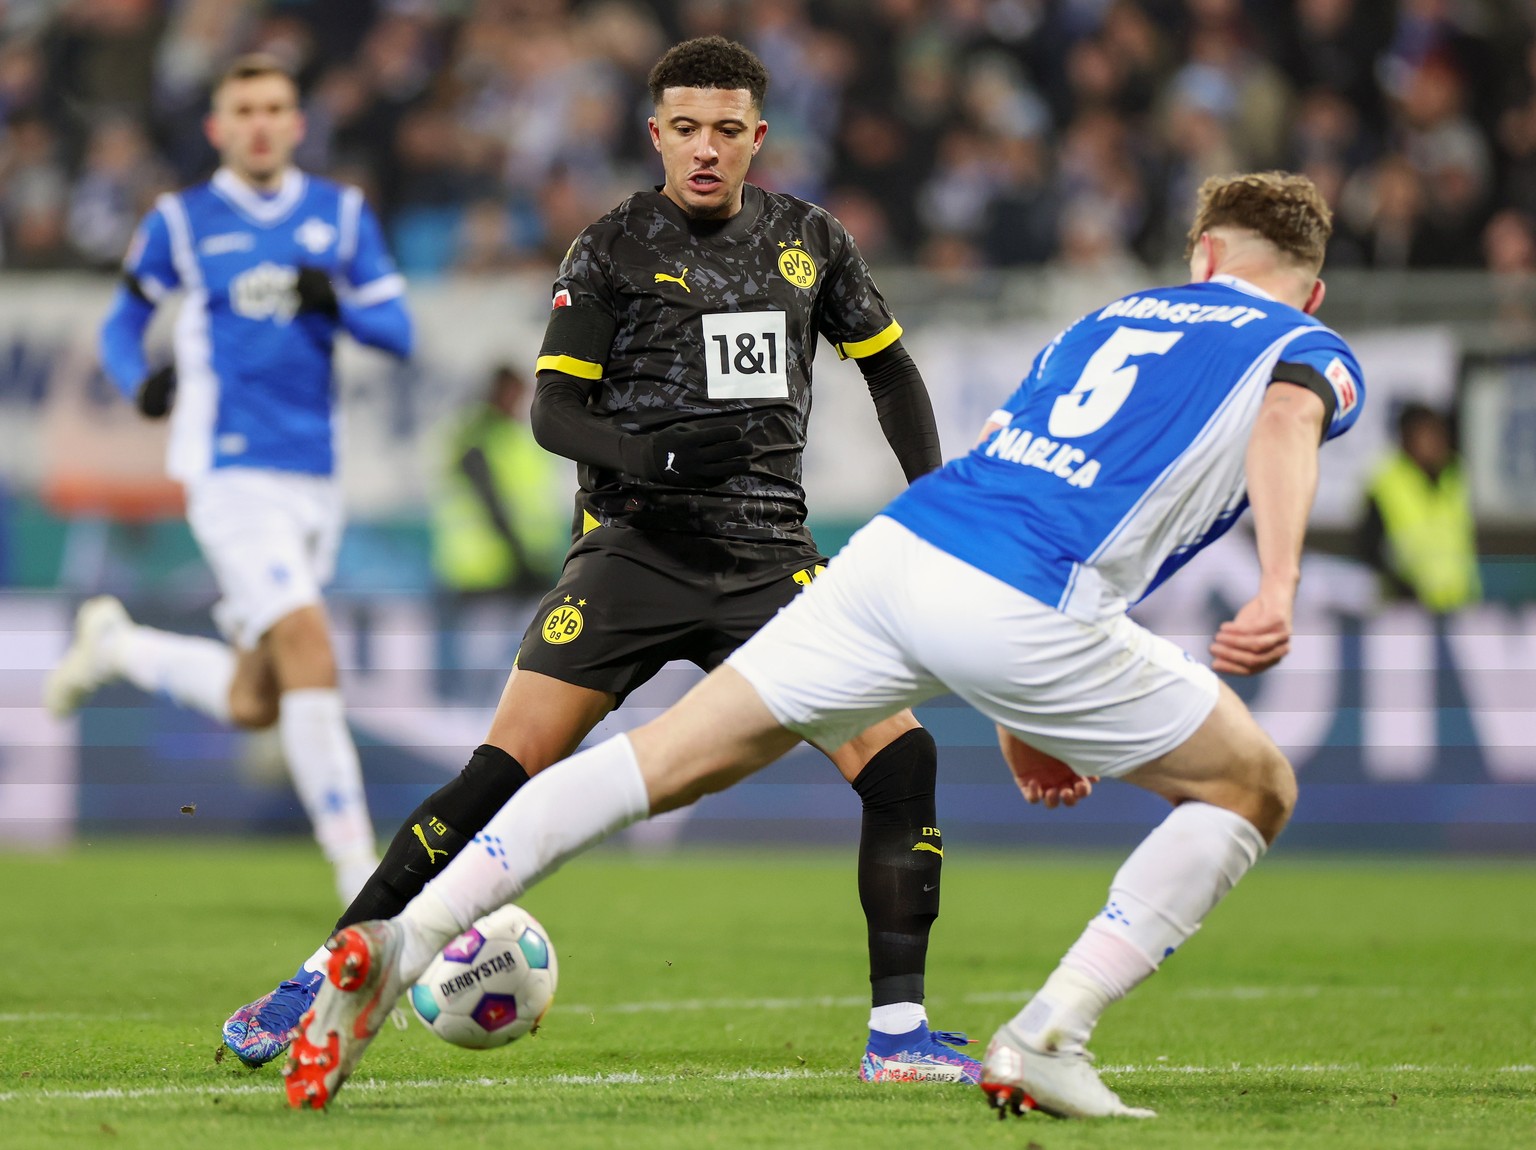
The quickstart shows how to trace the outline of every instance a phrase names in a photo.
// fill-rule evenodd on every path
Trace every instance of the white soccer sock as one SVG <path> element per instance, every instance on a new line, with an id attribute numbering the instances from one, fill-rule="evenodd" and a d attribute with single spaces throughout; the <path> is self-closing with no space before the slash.
<path id="1" fill-rule="evenodd" d="M 109 657 L 119 674 L 146 692 L 166 694 L 178 703 L 226 723 L 230 721 L 229 692 L 235 669 L 236 657 L 233 648 L 216 640 L 173 633 L 132 623 L 114 640 Z"/>
<path id="2" fill-rule="evenodd" d="M 309 973 L 325 972 L 328 968 L 331 951 L 324 944 L 304 962 L 301 969 Z"/>
<path id="3" fill-rule="evenodd" d="M 906 1034 L 928 1021 L 925 1006 L 919 1003 L 902 1002 L 872 1007 L 870 1016 L 869 1027 L 872 1031 L 894 1035 Z"/>
<path id="4" fill-rule="evenodd" d="M 1012 1023 L 1017 1032 L 1042 1049 L 1085 1044 L 1102 1011 L 1151 975 L 1197 929 L 1205 917 L 1267 850 L 1263 837 L 1251 823 L 1235 813 L 1206 803 L 1188 802 L 1177 807 L 1134 851 L 1114 877 L 1107 906 L 1092 920 L 1043 987 Z"/>
<path id="5" fill-rule="evenodd" d="M 620 734 L 537 775 L 510 799 L 465 849 L 399 914 L 408 936 L 401 958 L 401 972 L 413 982 L 443 946 L 484 914 L 511 901 L 562 865 L 565 860 L 650 814 L 647 788 L 628 737 Z"/>
<path id="6" fill-rule="evenodd" d="M 312 824 L 316 840 L 335 869 L 337 891 L 344 905 L 349 904 L 377 866 L 375 837 L 368 813 L 358 754 L 346 724 L 340 692 L 334 688 L 307 688 L 286 691 L 280 695 L 280 738 L 293 783 Z"/>

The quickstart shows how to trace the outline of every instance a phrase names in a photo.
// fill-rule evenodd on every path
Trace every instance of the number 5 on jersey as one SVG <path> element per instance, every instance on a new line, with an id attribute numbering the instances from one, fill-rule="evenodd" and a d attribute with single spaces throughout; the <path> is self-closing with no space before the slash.
<path id="1" fill-rule="evenodd" d="M 1117 327 L 1110 336 L 1089 358 L 1071 391 L 1057 399 L 1050 410 L 1048 433 L 1056 439 L 1081 437 L 1097 431 L 1113 417 L 1128 398 L 1139 374 L 1139 367 L 1126 362 L 1133 357 L 1166 354 L 1182 337 L 1182 332 L 1165 332 L 1129 327 Z"/>
<path id="2" fill-rule="evenodd" d="M 708 394 L 712 399 L 748 399 L 787 398 L 789 394 L 786 367 L 786 319 L 783 311 L 758 311 L 754 312 L 707 314 L 703 316 L 704 352 Z"/>

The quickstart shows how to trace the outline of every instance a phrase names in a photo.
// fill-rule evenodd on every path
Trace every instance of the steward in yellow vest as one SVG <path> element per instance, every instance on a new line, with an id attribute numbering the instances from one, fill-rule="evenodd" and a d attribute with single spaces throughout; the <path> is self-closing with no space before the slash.
<path id="1" fill-rule="evenodd" d="M 560 462 L 538 445 L 524 417 L 526 384 L 511 368 L 497 368 L 489 397 L 453 429 L 448 444 L 448 464 L 433 515 L 433 568 L 443 588 L 462 594 L 501 593 L 531 597 L 544 591 L 555 579 L 570 543 L 569 486 Z"/>
<path id="2" fill-rule="evenodd" d="M 1382 574 L 1387 593 L 1392 597 L 1412 598 L 1437 615 L 1455 611 L 1481 599 L 1474 520 L 1465 479 L 1453 452 L 1449 425 L 1443 416 L 1422 404 L 1405 407 L 1399 425 L 1401 448 L 1378 466 L 1369 483 L 1367 516 L 1360 538 L 1367 561 Z"/>

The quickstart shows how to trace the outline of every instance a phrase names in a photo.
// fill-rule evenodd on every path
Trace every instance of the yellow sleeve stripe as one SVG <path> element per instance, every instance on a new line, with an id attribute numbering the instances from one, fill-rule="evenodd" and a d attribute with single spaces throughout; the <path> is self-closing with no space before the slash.
<path id="1" fill-rule="evenodd" d="M 864 340 L 837 345 L 840 358 L 863 358 L 883 350 L 900 338 L 904 332 L 899 323 L 893 320 L 888 326 L 876 335 Z"/>
<path id="2" fill-rule="evenodd" d="M 603 367 L 599 364 L 564 355 L 545 355 L 537 357 L 536 371 L 550 370 L 557 371 L 579 378 L 598 381 L 603 375 Z"/>

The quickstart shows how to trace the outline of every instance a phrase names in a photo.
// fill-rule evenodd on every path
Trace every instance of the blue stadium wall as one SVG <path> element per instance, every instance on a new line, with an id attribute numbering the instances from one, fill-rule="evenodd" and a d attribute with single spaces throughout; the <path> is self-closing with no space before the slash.
<path id="1" fill-rule="evenodd" d="M 1530 691 L 1536 628 L 1531 611 L 1493 609 L 1479 616 L 1479 634 L 1432 623 L 1408 636 L 1383 633 L 1378 619 L 1334 613 L 1304 638 L 1313 654 L 1291 673 L 1292 698 L 1277 700 L 1278 737 L 1305 727 L 1307 746 L 1289 746 L 1303 784 L 1286 848 L 1536 852 L 1536 694 Z M 114 835 L 198 836 L 305 833 L 305 824 L 270 737 L 235 733 L 171 703 L 119 685 L 106 689 L 72 723 L 55 725 L 37 716 L 36 695 L 46 665 L 65 641 L 73 597 L 44 593 L 0 596 L 0 626 L 10 638 L 0 660 L 9 730 L 0 729 L 0 800 L 31 783 L 69 788 L 68 824 L 43 834 L 0 811 L 0 838 L 9 841 Z M 344 676 L 376 824 L 385 833 L 462 763 L 483 732 L 529 608 L 475 608 L 473 619 L 419 597 L 348 595 L 335 603 Z M 1132 843 L 1165 811 L 1161 802 L 1129 786 L 1107 783 L 1076 810 L 1048 812 L 1023 803 L 1002 767 L 989 723 L 955 699 L 939 697 L 918 710 L 941 747 L 940 824 L 951 843 L 1002 846 L 1094 847 Z M 736 789 L 637 836 L 650 844 L 790 841 L 853 844 L 857 831 L 857 799 L 821 755 L 802 749 Z M 671 667 L 599 728 L 599 736 L 646 720 L 696 680 L 691 668 Z M 142 619 L 168 628 L 208 632 L 206 603 L 173 606 L 147 601 L 134 604 Z M 1385 729 L 1419 734 L 1405 746 L 1377 747 L 1364 736 Z M 1235 683 L 1264 712 L 1265 692 L 1285 684 Z M 1484 666 L 1468 666 L 1468 652 L 1494 652 Z M 1407 663 L 1383 668 L 1383 657 Z"/>

